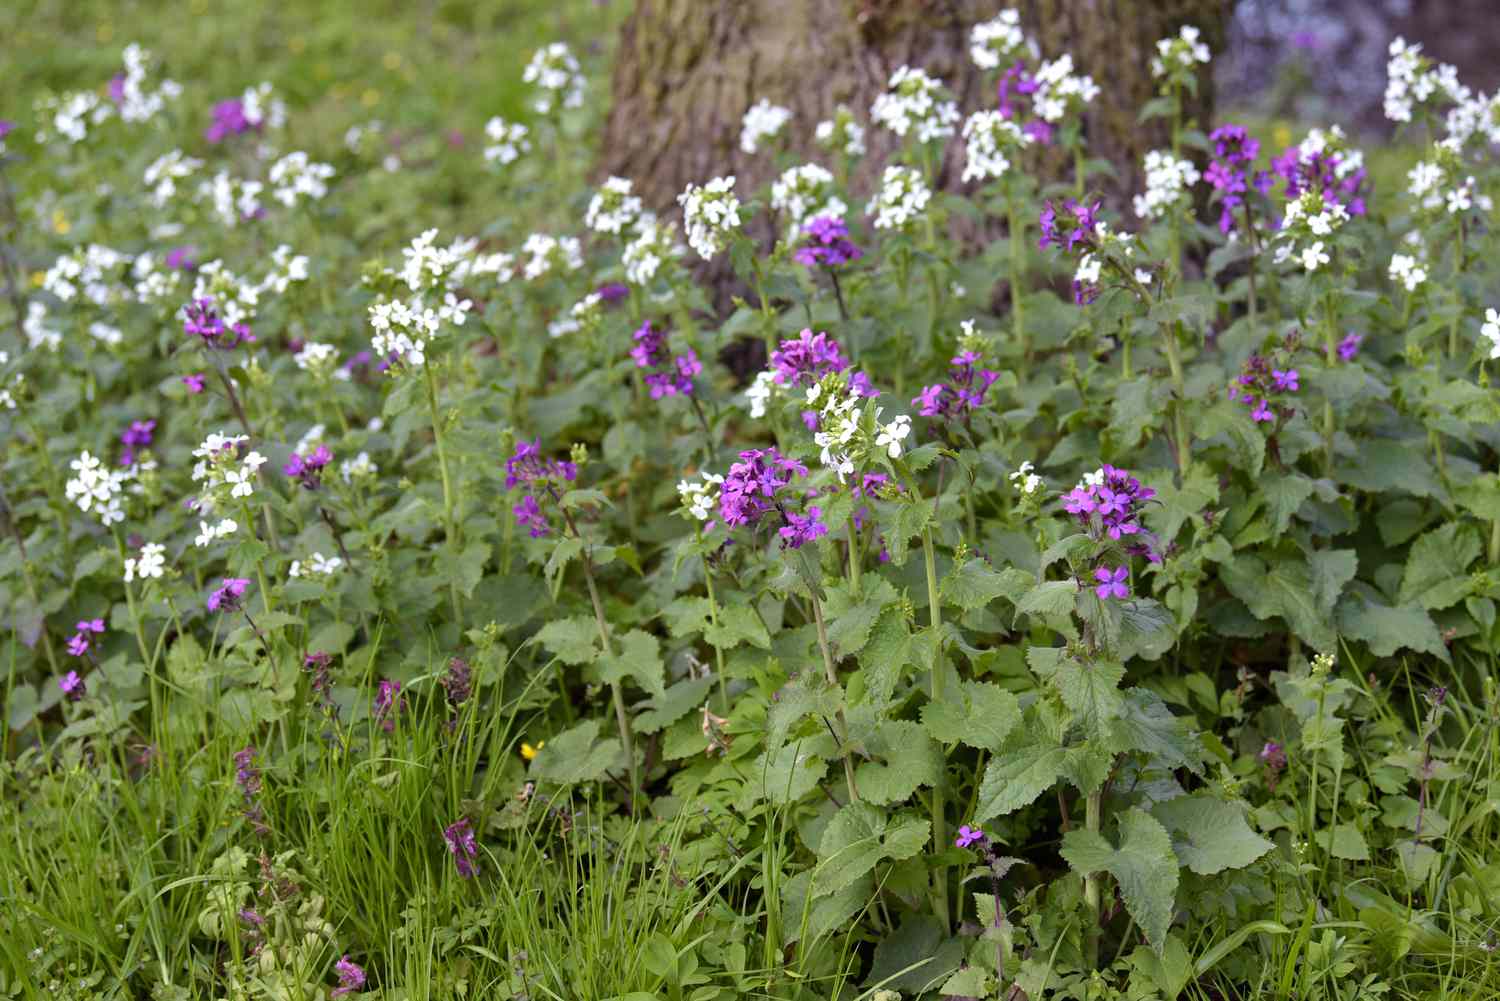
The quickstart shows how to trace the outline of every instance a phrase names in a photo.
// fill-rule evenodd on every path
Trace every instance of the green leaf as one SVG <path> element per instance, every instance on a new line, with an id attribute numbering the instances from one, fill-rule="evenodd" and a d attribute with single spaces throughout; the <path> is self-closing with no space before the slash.
<path id="1" fill-rule="evenodd" d="M 1428 610 L 1444 609 L 1458 603 L 1472 591 L 1472 584 L 1467 575 L 1467 567 L 1481 555 L 1482 545 L 1478 533 L 1473 526 L 1460 522 L 1449 522 L 1422 535 L 1411 545 L 1398 595 L 1399 604 L 1416 604 Z"/>
<path id="2" fill-rule="evenodd" d="M 774 804 L 782 805 L 798 801 L 814 789 L 827 771 L 827 761 L 815 751 L 820 742 L 803 740 L 761 753 L 750 766 L 750 773 L 761 797 Z"/>
<path id="3" fill-rule="evenodd" d="M 1102 738 L 1111 722 L 1124 714 L 1125 709 L 1123 696 L 1118 687 L 1124 676 L 1123 664 L 1110 661 L 1081 662 L 1071 656 L 1065 655 L 1056 659 L 1052 666 L 1038 670 L 1038 674 L 1054 683 L 1065 705 L 1075 714 L 1076 719 L 1092 737 Z"/>
<path id="4" fill-rule="evenodd" d="M 967 611 L 985 607 L 996 598 L 1006 593 L 1001 574 L 982 559 L 972 558 L 957 566 L 943 579 L 940 591 L 941 599 Z"/>
<path id="5" fill-rule="evenodd" d="M 545 648 L 563 662 L 574 666 L 592 663 L 599 653 L 596 643 L 597 627 L 592 619 L 582 615 L 548 622 L 534 637 Z"/>
<path id="6" fill-rule="evenodd" d="M 656 637 L 641 630 L 632 630 L 615 640 L 619 652 L 602 657 L 599 662 L 600 677 L 606 682 L 614 684 L 631 677 L 645 690 L 659 696 L 664 693 L 664 668 Z"/>
<path id="7" fill-rule="evenodd" d="M 1223 801 L 1204 792 L 1158 802 L 1150 812 L 1173 836 L 1173 847 L 1178 859 L 1192 871 L 1201 875 L 1212 875 L 1228 869 L 1244 868 L 1263 856 L 1274 845 L 1250 829 L 1240 805 Z"/>
<path id="8" fill-rule="evenodd" d="M 1137 446 L 1143 434 L 1152 426 L 1160 409 L 1154 404 L 1151 391 L 1155 380 L 1143 377 L 1128 381 L 1121 381 L 1114 386 L 1110 412 L 1109 427 L 1118 445 L 1127 450 Z"/>
<path id="9" fill-rule="evenodd" d="M 991 682 L 965 681 L 957 690 L 947 693 L 943 702 L 928 702 L 921 711 L 922 724 L 931 737 L 945 744 L 962 744 L 998 753 L 1008 736 L 1021 722 L 1019 703 L 1015 695 Z"/>
<path id="10" fill-rule="evenodd" d="M 1259 487 L 1266 500 L 1273 524 L 1273 533 L 1279 536 L 1286 531 L 1292 517 L 1305 501 L 1311 497 L 1315 489 L 1314 480 L 1294 472 L 1286 475 L 1271 475 L 1260 478 Z"/>
<path id="11" fill-rule="evenodd" d="M 1354 577 L 1357 569 L 1357 556 L 1355 550 L 1315 550 L 1307 554 L 1308 564 L 1313 587 L 1313 594 L 1321 616 L 1330 616 L 1343 589 Z"/>
<path id="12" fill-rule="evenodd" d="M 873 627 L 869 638 L 858 658 L 865 674 L 865 701 L 874 706 L 884 706 L 890 701 L 896 686 L 909 662 L 912 638 L 904 613 L 899 607 L 892 606 L 885 609 Z"/>
<path id="13" fill-rule="evenodd" d="M 1436 626 L 1426 611 L 1414 605 L 1390 607 L 1365 595 L 1351 594 L 1340 603 L 1338 611 L 1339 630 L 1347 637 L 1365 642 L 1376 656 L 1391 657 L 1398 649 L 1405 648 L 1434 655 L 1445 661 L 1449 660 L 1448 651 Z"/>
<path id="14" fill-rule="evenodd" d="M 718 627 L 711 624 L 704 630 L 705 640 L 710 644 L 726 651 L 747 643 L 762 649 L 770 649 L 772 642 L 765 626 L 752 604 L 729 604 L 718 609 Z"/>
<path id="15" fill-rule="evenodd" d="M 1158 955 L 1163 956 L 1179 877 L 1178 863 L 1169 835 L 1159 822 L 1140 808 L 1133 807 L 1118 816 L 1120 839 L 1118 847 L 1112 846 L 1099 832 L 1075 828 L 1064 835 L 1060 853 L 1074 870 L 1085 876 L 1099 872 L 1108 872 L 1118 883 L 1128 911 L 1144 932 Z"/>
<path id="16" fill-rule="evenodd" d="M 1043 582 L 1030 589 L 1016 604 L 1016 614 L 1036 615 L 1043 617 L 1069 615 L 1073 610 L 1075 597 L 1078 591 L 1078 584 L 1073 580 Z"/>
<path id="17" fill-rule="evenodd" d="M 930 825 L 928 821 L 912 817 L 897 818 L 892 825 L 885 811 L 864 802 L 852 802 L 843 806 L 825 828 L 818 846 L 818 863 L 814 878 L 814 895 L 819 896 L 837 891 L 871 870 L 882 860 L 907 858 L 921 850 L 929 840 Z"/>
<path id="18" fill-rule="evenodd" d="M 1055 783 L 1062 775 L 1067 756 L 1065 749 L 1056 744 L 1048 744 L 1041 741 L 1029 741 L 1018 748 L 996 755 L 986 767 L 979 791 L 973 823 L 980 824 L 993 818 L 1006 815 L 1030 804 Z"/>
<path id="19" fill-rule="evenodd" d="M 1357 459 L 1334 467 L 1335 480 L 1371 494 L 1381 495 L 1400 492 L 1431 498 L 1441 497 L 1444 492 L 1431 464 L 1424 456 L 1429 452 L 1424 441 L 1371 438 L 1361 444 Z"/>
<path id="20" fill-rule="evenodd" d="M 1109 746 L 1115 753 L 1138 752 L 1155 757 L 1169 769 L 1186 768 L 1198 775 L 1203 771 L 1201 745 L 1190 730 L 1187 719 L 1174 715 L 1159 695 L 1144 688 L 1130 688 L 1123 692 L 1124 714 L 1111 722 Z"/>
<path id="21" fill-rule="evenodd" d="M 1307 563 L 1293 558 L 1275 558 L 1268 564 L 1255 555 L 1241 553 L 1220 568 L 1220 578 L 1231 593 L 1245 603 L 1255 617 L 1262 620 L 1281 615 L 1298 636 L 1318 650 L 1330 650 L 1337 639 L 1325 613 L 1321 610 L 1315 597 L 1312 572 Z"/>
<path id="22" fill-rule="evenodd" d="M 906 800 L 920 787 L 935 785 L 941 775 L 944 764 L 942 750 L 914 721 L 888 720 L 880 724 L 874 739 L 867 742 L 867 750 L 883 760 L 861 762 L 856 771 L 856 786 L 862 799 L 870 804 L 883 805 Z"/>
<path id="23" fill-rule="evenodd" d="M 871 990 L 878 988 L 919 996 L 936 985 L 945 982 L 960 965 L 964 954 L 963 942 L 956 938 L 948 938 L 935 917 L 926 912 L 907 912 L 894 932 L 883 936 L 876 945 L 873 962 L 865 986 Z"/>
<path id="24" fill-rule="evenodd" d="M 817 716 L 827 719 L 834 717 L 843 706 L 844 694 L 843 689 L 830 686 L 822 675 L 814 671 L 804 671 L 795 679 L 782 686 L 767 712 L 767 747 L 778 748 L 785 742 L 788 734 L 796 723 L 809 716 Z"/>
<path id="25" fill-rule="evenodd" d="M 603 777 L 608 771 L 625 767 L 626 763 L 618 739 L 598 740 L 600 725 L 598 721 L 588 720 L 546 741 L 530 765 L 530 774 L 535 778 L 566 785 L 593 782 Z"/>
<path id="26" fill-rule="evenodd" d="M 1322 829 L 1315 834 L 1317 842 L 1324 851 L 1334 858 L 1352 861 L 1369 861 L 1371 857 L 1368 845 L 1362 833 L 1353 824 L 1341 823 L 1335 825 L 1332 830 Z"/>
<path id="27" fill-rule="evenodd" d="M 484 568 L 491 554 L 490 544 L 483 542 L 474 542 L 467 546 L 456 559 L 446 558 L 438 562 L 438 579 L 456 585 L 465 598 L 472 597 L 474 591 L 484 574 Z"/>
<path id="28" fill-rule="evenodd" d="M 658 732 L 704 704 L 705 698 L 715 682 L 711 677 L 684 679 L 669 687 L 662 693 L 654 696 L 645 703 L 647 708 L 635 717 L 633 725 L 635 731 L 648 734 Z"/>

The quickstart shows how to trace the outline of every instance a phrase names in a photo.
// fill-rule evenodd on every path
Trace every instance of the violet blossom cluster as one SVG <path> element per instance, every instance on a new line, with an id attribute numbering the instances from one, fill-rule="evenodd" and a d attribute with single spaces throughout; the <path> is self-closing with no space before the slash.
<path id="1" fill-rule="evenodd" d="M 304 489 L 315 490 L 320 487 L 323 469 L 331 463 L 332 455 L 326 445 L 320 444 L 305 455 L 294 451 L 282 468 L 283 474 L 297 481 Z"/>
<path id="2" fill-rule="evenodd" d="M 674 356 L 668 349 L 666 335 L 656 330 L 648 319 L 633 335 L 634 346 L 629 352 L 637 368 L 648 369 L 643 378 L 653 400 L 675 395 L 692 396 L 694 389 L 692 378 L 701 371 L 702 366 L 695 352 L 690 348 L 683 354 Z"/>
<path id="3" fill-rule="evenodd" d="M 1230 385 L 1228 396 L 1231 401 L 1243 403 L 1250 408 L 1252 420 L 1257 423 L 1275 422 L 1278 426 L 1295 412 L 1285 401 L 1290 395 L 1300 390 L 1299 372 L 1290 363 L 1299 342 L 1297 335 L 1292 334 L 1282 343 L 1277 358 L 1253 352 L 1245 362 L 1240 373 Z"/>
<path id="4" fill-rule="evenodd" d="M 270 832 L 264 820 L 264 812 L 259 797 L 262 787 L 261 773 L 254 763 L 257 750 L 253 745 L 248 745 L 232 755 L 236 766 L 235 780 L 244 801 L 244 817 L 258 836 L 264 836 Z"/>
<path id="5" fill-rule="evenodd" d="M 1213 161 L 1204 173 L 1204 177 L 1219 195 L 1220 213 L 1219 225 L 1221 232 L 1227 234 L 1234 228 L 1234 210 L 1245 203 L 1245 196 L 1252 187 L 1264 195 L 1273 183 L 1272 175 L 1263 171 L 1252 172 L 1250 167 L 1259 155 L 1259 141 L 1249 135 L 1243 126 L 1231 123 L 1223 125 L 1213 131 L 1208 138 L 1215 144 Z"/>
<path id="6" fill-rule="evenodd" d="M 1144 532 L 1140 519 L 1142 509 L 1155 495 L 1154 489 L 1144 486 L 1127 472 L 1106 464 L 1094 472 L 1085 475 L 1075 488 L 1063 496 L 1064 507 L 1090 535 L 1096 538 L 1106 537 L 1118 541 L 1126 537 L 1134 537 Z M 1155 562 L 1161 559 L 1147 545 L 1128 550 L 1146 555 Z"/>
<path id="7" fill-rule="evenodd" d="M 225 611 L 232 611 L 238 609 L 250 582 L 247 578 L 223 578 L 219 587 L 214 589 L 210 594 L 206 602 L 208 612 Z"/>
<path id="8" fill-rule="evenodd" d="M 812 219 L 803 226 L 804 242 L 793 254 L 794 261 L 810 268 L 815 266 L 838 267 L 863 257 L 863 251 L 848 238 L 848 227 L 844 221 L 834 216 L 821 215 Z"/>
<path id="9" fill-rule="evenodd" d="M 68 653 L 76 658 L 88 655 L 93 659 L 89 652 L 91 648 L 90 635 L 101 635 L 107 630 L 101 617 L 90 620 L 81 620 L 77 622 L 75 634 L 70 638 L 67 644 Z M 68 689 L 64 686 L 64 691 L 69 694 Z"/>
<path id="10" fill-rule="evenodd" d="M 467 879 L 476 875 L 478 870 L 475 862 L 478 852 L 476 837 L 466 818 L 461 818 L 443 830 L 443 837 L 449 851 L 453 856 L 458 874 L 462 878 Z"/>
<path id="11" fill-rule="evenodd" d="M 1040 250 L 1057 245 L 1070 254 L 1081 248 L 1085 252 L 1096 245 L 1101 225 L 1098 215 L 1102 202 L 1096 201 L 1088 205 L 1069 198 L 1064 204 L 1062 213 L 1050 200 L 1045 202 L 1039 216 L 1041 235 L 1039 242 Z"/>
<path id="12" fill-rule="evenodd" d="M 577 476 L 577 464 L 567 460 L 546 459 L 541 456 L 539 439 L 531 442 L 517 441 L 513 454 L 506 461 L 506 488 L 511 489 L 524 485 L 532 490 L 512 507 L 517 525 L 527 529 L 532 538 L 539 538 L 549 533 L 550 525 L 535 496 L 537 492 L 551 491 L 556 483 L 574 481 Z"/>
<path id="13" fill-rule="evenodd" d="M 998 372 L 977 367 L 982 360 L 979 354 L 971 350 L 963 350 L 950 360 L 949 381 L 926 386 L 912 402 L 922 416 L 939 418 L 945 421 L 964 419 L 973 411 L 979 408 L 988 389 L 999 377 Z"/>
<path id="14" fill-rule="evenodd" d="M 372 707 L 372 717 L 385 733 L 391 733 L 394 729 L 396 719 L 404 702 L 401 692 L 401 683 L 383 678 L 379 683 Z"/>
<path id="15" fill-rule="evenodd" d="M 824 332 L 813 333 L 809 327 L 801 331 L 796 339 L 782 340 L 777 348 L 772 351 L 770 359 L 775 382 L 782 386 L 813 385 L 827 374 L 844 371 L 848 364 L 837 341 Z M 862 382 L 867 386 L 868 380 Z"/>
<path id="16" fill-rule="evenodd" d="M 245 322 L 227 323 L 220 313 L 215 299 L 209 295 L 194 299 L 183 308 L 183 325 L 185 334 L 197 337 L 206 348 L 228 350 L 243 342 L 253 343 L 256 339 Z"/>
<path id="17" fill-rule="evenodd" d="M 757 526 L 768 514 L 774 514 L 782 521 L 778 532 L 785 547 L 796 548 L 825 534 L 828 528 L 819 521 L 821 509 L 810 506 L 804 515 L 789 510 L 787 504 L 796 492 L 788 489 L 795 480 L 809 475 L 806 465 L 782 455 L 775 447 L 743 451 L 739 455 L 740 461 L 731 465 L 720 487 L 719 514 L 730 528 Z"/>
<path id="18" fill-rule="evenodd" d="M 135 420 L 120 434 L 120 441 L 123 446 L 120 461 L 121 466 L 133 466 L 136 462 L 136 449 L 149 447 L 152 443 L 156 422 L 153 418 L 146 420 Z"/>
<path id="19" fill-rule="evenodd" d="M 1314 128 L 1303 143 L 1287 148 L 1282 155 L 1272 159 L 1272 170 L 1285 184 L 1284 194 L 1288 200 L 1296 200 L 1306 190 L 1316 190 L 1322 193 L 1325 203 L 1339 203 L 1352 216 L 1363 216 L 1366 212 L 1366 202 L 1362 189 L 1367 176 L 1360 151 L 1347 149 L 1342 130 L 1335 126 L 1326 132 Z"/>

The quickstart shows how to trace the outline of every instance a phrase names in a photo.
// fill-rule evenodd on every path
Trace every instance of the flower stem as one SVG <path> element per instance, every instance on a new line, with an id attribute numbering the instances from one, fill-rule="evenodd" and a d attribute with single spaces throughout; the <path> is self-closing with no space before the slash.
<path id="1" fill-rule="evenodd" d="M 722 649 L 716 644 L 712 644 L 714 649 L 717 677 L 721 700 L 721 711 L 727 716 L 730 710 Z M 719 625 L 718 606 L 712 576 L 712 569 L 705 559 L 704 570 L 709 606 L 711 623 L 717 631 Z"/>
<path id="2" fill-rule="evenodd" d="M 151 664 L 151 658 L 145 638 L 140 616 L 135 601 L 131 584 L 127 582 L 123 584 L 126 596 L 128 607 L 143 664 L 149 671 Z M 126 558 L 124 542 L 117 525 L 113 530 L 117 551 L 123 564 Z"/>
<path id="3" fill-rule="evenodd" d="M 1465 238 L 1464 227 L 1461 221 L 1458 226 L 1457 238 L 1454 244 L 1454 258 L 1453 287 L 1457 305 L 1450 323 L 1447 348 L 1447 353 L 1450 360 L 1457 358 L 1459 346 L 1458 341 L 1459 328 L 1465 305 L 1463 292 L 1460 283 L 1463 273 L 1465 261 Z"/>
<path id="4" fill-rule="evenodd" d="M 630 777 L 630 811 L 633 817 L 636 811 L 635 799 L 640 790 L 640 785 L 631 725 L 624 701 L 621 683 L 617 680 L 610 683 L 611 695 L 619 732 L 627 760 Z M 587 586 L 595 617 L 596 626 L 605 655 L 612 656 L 612 639 L 594 578 L 591 556 L 585 551 L 583 564 Z"/>
<path id="5" fill-rule="evenodd" d="M 859 535 L 852 514 L 847 521 L 848 545 L 848 560 L 850 581 L 853 594 L 858 597 L 862 591 L 861 582 L 861 561 L 859 541 Z"/>
<path id="6" fill-rule="evenodd" d="M 945 676 L 942 661 L 941 622 L 940 600 L 936 572 L 936 559 L 930 526 L 923 529 L 922 542 L 929 607 L 929 620 L 932 646 L 930 662 L 930 702 L 937 703 L 943 702 Z M 948 847 L 945 808 L 945 772 L 941 770 L 933 786 L 931 805 L 933 840 L 938 851 Z M 937 917 L 946 935 L 949 925 L 949 908 L 946 871 L 939 869 L 934 872 L 933 895 Z"/>
<path id="7" fill-rule="evenodd" d="M 1023 296 L 1022 286 L 1025 266 L 1024 239 L 1024 228 L 1020 218 L 1019 203 L 1014 182 L 1011 183 L 1008 197 L 1010 242 L 1010 290 L 1014 332 L 1021 353 L 1020 378 L 1024 382 L 1030 358 L 1030 347 L 1024 323 Z"/>
<path id="8" fill-rule="evenodd" d="M 1085 970 L 1097 969 L 1100 935 L 1101 899 L 1101 873 L 1096 871 L 1085 878 L 1084 890 L 1087 926 L 1085 930 Z M 1096 835 L 1101 828 L 1102 788 L 1086 795 L 1085 828 Z"/>
<path id="9" fill-rule="evenodd" d="M 454 514 L 454 500 L 444 443 L 444 435 L 441 417 L 438 410 L 436 382 L 431 363 L 423 364 L 426 388 L 440 469 L 443 494 L 445 537 L 450 559 L 456 563 L 458 538 Z M 450 596 L 455 627 L 460 624 L 460 609 L 457 583 L 450 578 Z"/>
<path id="10" fill-rule="evenodd" d="M 819 645 L 824 665 L 826 678 L 831 686 L 838 687 L 839 683 L 827 635 L 826 624 L 821 607 L 821 603 L 815 594 L 809 595 L 816 626 Z M 846 783 L 850 802 L 856 802 L 860 800 L 856 785 L 851 751 L 848 744 L 848 728 L 843 710 L 839 709 L 835 716 L 839 725 L 835 735 L 841 747 Z"/>
<path id="11" fill-rule="evenodd" d="M 1325 322 L 1324 326 L 1325 344 L 1325 365 L 1331 370 L 1335 364 L 1337 356 L 1337 319 L 1334 293 L 1330 291 L 1325 298 Z M 1334 450 L 1335 421 L 1331 397 L 1325 397 L 1323 418 L 1324 460 L 1325 472 L 1331 469 Z"/>
<path id="12" fill-rule="evenodd" d="M 1174 393 L 1173 409 L 1174 429 L 1180 480 L 1186 479 L 1191 453 L 1191 444 L 1186 425 L 1184 411 L 1186 396 L 1180 345 L 1180 322 L 1163 326 L 1164 339 Z"/>

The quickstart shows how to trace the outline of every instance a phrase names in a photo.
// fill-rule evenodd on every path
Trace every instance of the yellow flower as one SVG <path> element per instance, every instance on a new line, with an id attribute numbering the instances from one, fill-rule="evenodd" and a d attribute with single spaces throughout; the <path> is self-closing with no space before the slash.
<path id="1" fill-rule="evenodd" d="M 539 752 L 545 745 L 545 740 L 534 746 L 529 743 L 523 742 L 521 746 L 520 752 L 523 758 L 528 761 L 534 760 Z"/>
<path id="2" fill-rule="evenodd" d="M 31 284 L 35 287 L 40 287 L 44 284 L 46 277 L 45 272 L 38 270 L 32 272 L 30 276 Z"/>
<path id="3" fill-rule="evenodd" d="M 65 235 L 71 230 L 71 224 L 61 209 L 55 209 L 52 216 L 52 225 L 56 233 L 60 235 Z"/>
<path id="4" fill-rule="evenodd" d="M 1273 135 L 1274 140 L 1277 146 L 1283 148 L 1291 144 L 1293 136 L 1291 129 L 1284 124 L 1278 124 L 1274 130 Z"/>

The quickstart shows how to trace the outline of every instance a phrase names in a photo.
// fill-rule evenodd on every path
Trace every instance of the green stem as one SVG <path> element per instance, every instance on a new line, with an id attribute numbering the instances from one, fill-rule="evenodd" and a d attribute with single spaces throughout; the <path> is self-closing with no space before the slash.
<path id="1" fill-rule="evenodd" d="M 1491 523 L 1491 531 L 1488 546 L 1488 562 L 1490 566 L 1500 565 L 1500 520 L 1496 520 Z"/>
<path id="2" fill-rule="evenodd" d="M 815 594 L 809 594 L 816 627 L 819 645 L 825 669 L 825 675 L 830 685 L 837 688 L 839 683 L 827 635 L 826 624 L 821 607 L 821 603 Z M 856 802 L 860 800 L 856 784 L 851 750 L 848 743 L 848 729 L 844 712 L 840 708 L 836 714 L 838 730 L 836 735 L 841 749 L 847 789 L 850 802 Z"/>
<path id="3" fill-rule="evenodd" d="M 625 705 L 621 683 L 617 680 L 610 683 L 611 696 L 621 740 L 627 759 L 630 778 L 631 804 L 631 814 L 635 815 L 635 799 L 640 790 L 638 767 L 634 750 L 633 734 L 629 717 Z M 585 551 L 584 566 L 586 582 L 595 617 L 596 626 L 605 656 L 612 656 L 612 640 L 594 578 L 591 557 Z"/>
<path id="4" fill-rule="evenodd" d="M 151 664 L 151 658 L 145 638 L 141 620 L 133 594 L 131 584 L 127 582 L 123 585 L 127 599 L 127 603 L 143 664 L 149 671 Z M 113 530 L 117 551 L 123 564 L 127 557 L 123 539 L 117 525 Z"/>
<path id="5" fill-rule="evenodd" d="M 1085 970 L 1097 969 L 1100 934 L 1101 900 L 1101 873 L 1096 871 L 1086 877 L 1084 890 L 1087 926 L 1085 930 Z M 1096 836 L 1101 829 L 1102 789 L 1086 795 L 1085 828 Z"/>
<path id="6" fill-rule="evenodd" d="M 717 677 L 721 700 L 721 710 L 727 717 L 730 709 L 722 650 L 717 644 L 713 644 Z M 719 624 L 718 605 L 712 577 L 712 571 L 706 559 L 704 565 L 704 572 L 710 609 L 710 621 L 717 632 Z"/>
<path id="7" fill-rule="evenodd" d="M 438 409 L 436 379 L 431 361 L 423 365 L 425 384 L 434 434 L 435 445 L 439 461 L 443 494 L 445 539 L 450 559 L 456 563 L 458 539 L 454 513 L 454 500 L 445 448 L 443 423 Z M 455 627 L 460 625 L 460 606 L 456 580 L 450 580 L 450 597 Z"/>
<path id="8" fill-rule="evenodd" d="M 1331 370 L 1337 362 L 1337 318 L 1334 293 L 1330 291 L 1325 298 L 1325 365 Z M 1335 420 L 1331 397 L 1325 397 L 1323 418 L 1324 460 L 1325 473 L 1332 469 L 1334 451 Z"/>
<path id="9" fill-rule="evenodd" d="M 1454 244 L 1454 261 L 1453 284 L 1454 294 L 1457 301 L 1457 307 L 1450 322 L 1447 351 L 1450 360 L 1457 359 L 1459 348 L 1459 328 L 1465 305 L 1461 282 L 1464 268 L 1465 254 L 1464 248 L 1465 236 L 1463 224 L 1459 222 L 1457 238 Z"/>
<path id="10" fill-rule="evenodd" d="M 1012 180 L 1008 197 L 1010 241 L 1010 279 L 1014 334 L 1021 353 L 1020 380 L 1025 380 L 1030 358 L 1030 347 L 1024 322 L 1023 295 L 1022 289 L 1026 257 L 1023 244 L 1024 229 L 1019 210 L 1019 200 Z"/>
<path id="11" fill-rule="evenodd" d="M 929 607 L 929 624 L 932 635 L 931 644 L 929 699 L 935 704 L 943 702 L 945 675 L 942 662 L 941 621 L 941 606 L 936 573 L 936 559 L 930 526 L 923 529 L 922 542 Z M 948 846 L 945 804 L 945 771 L 940 771 L 933 786 L 931 801 L 932 826 L 934 845 L 939 852 Z M 946 871 L 940 868 L 933 873 L 933 896 L 938 918 L 945 934 L 949 927 L 950 913 Z"/>
<path id="12" fill-rule="evenodd" d="M 857 597 L 861 594 L 861 563 L 859 537 L 852 514 L 847 521 L 848 545 L 848 560 L 850 581 L 853 594 Z"/>
<path id="13" fill-rule="evenodd" d="M 1180 335 L 1180 323 L 1163 326 L 1164 339 L 1174 393 L 1173 409 L 1174 431 L 1180 480 L 1185 481 L 1191 456 L 1191 443 L 1186 426 L 1184 410 L 1186 399 L 1185 384 L 1179 339 Z"/>

